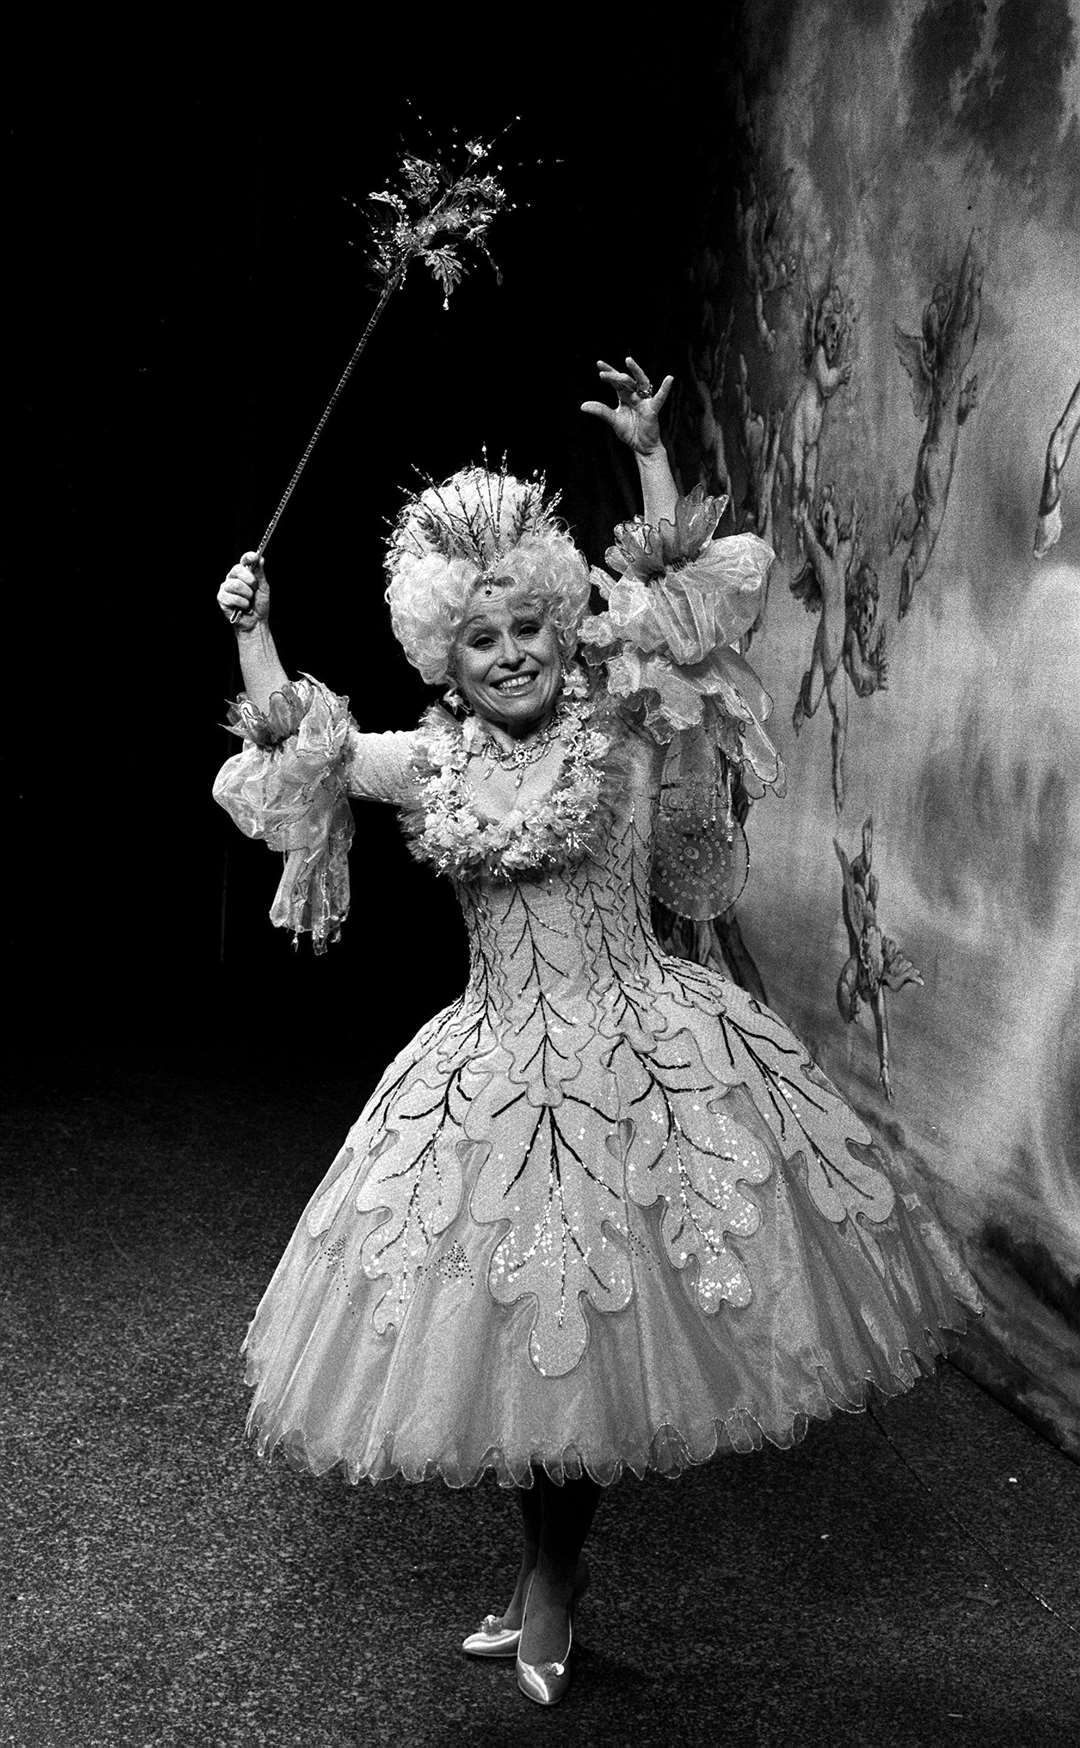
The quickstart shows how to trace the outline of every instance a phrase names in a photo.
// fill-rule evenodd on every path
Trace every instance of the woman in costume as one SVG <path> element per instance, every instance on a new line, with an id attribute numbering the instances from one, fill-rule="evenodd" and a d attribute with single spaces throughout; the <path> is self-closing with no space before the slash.
<path id="1" fill-rule="evenodd" d="M 468 1653 L 515 1658 L 519 1687 L 539 1704 L 555 1703 L 570 1681 L 573 1607 L 588 1579 L 581 1553 L 599 1493 L 627 1470 L 672 1473 L 723 1453 L 796 1442 L 811 1420 L 911 1386 L 978 1302 L 973 1284 L 932 1216 L 783 1023 L 735 983 L 662 951 L 650 922 L 650 885 L 674 912 L 700 919 L 730 904 L 743 860 L 729 795 L 733 772 L 754 797 L 780 782 L 780 762 L 762 726 L 770 701 L 733 645 L 754 619 L 771 551 L 753 535 L 714 538 L 721 502 L 677 496 L 658 427 L 671 378 L 655 392 L 632 359 L 624 372 L 600 365 L 618 404 L 586 403 L 637 455 L 645 516 L 618 529 L 607 573 L 591 572 L 536 484 L 470 468 L 405 505 L 388 546 L 386 598 L 405 655 L 444 695 L 413 732 L 361 733 L 342 699 L 308 676 L 291 682 L 273 648 L 263 567 L 241 560 L 217 596 L 236 625 L 246 692 L 233 714 L 245 748 L 222 768 L 214 793 L 243 831 L 286 855 L 271 919 L 324 947 L 347 914 L 351 797 L 399 806 L 415 855 L 452 879 L 470 937 L 469 985 L 391 1063 L 307 1207 L 245 1338 L 255 1438 L 319 1474 L 339 1464 L 350 1481 L 398 1476 L 468 1485 L 490 1471 L 517 1495 L 523 1527 L 522 1562 L 510 1604 L 464 1640 Z M 607 597 L 604 612 L 588 615 L 591 582 Z"/>

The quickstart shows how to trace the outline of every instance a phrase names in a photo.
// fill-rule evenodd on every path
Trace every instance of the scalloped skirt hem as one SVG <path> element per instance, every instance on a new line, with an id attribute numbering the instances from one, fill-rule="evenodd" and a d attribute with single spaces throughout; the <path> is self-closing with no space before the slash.
<path id="1" fill-rule="evenodd" d="M 363 1455 L 314 1448 L 302 1426 L 276 1424 L 276 1416 L 256 1399 L 248 1416 L 246 1432 L 259 1457 L 270 1463 L 278 1455 L 294 1470 L 319 1477 L 337 1472 L 346 1483 L 401 1481 L 411 1484 L 440 1480 L 455 1491 L 477 1485 L 490 1474 L 502 1488 L 532 1487 L 539 1468 L 557 1485 L 586 1476 L 602 1487 L 612 1486 L 628 1473 L 640 1479 L 653 1472 L 675 1480 L 685 1471 L 733 1454 L 752 1454 L 767 1445 L 788 1450 L 804 1440 L 813 1423 L 826 1421 L 837 1413 L 864 1413 L 875 1401 L 901 1396 L 934 1372 L 939 1361 L 951 1352 L 981 1307 L 957 1305 L 957 1320 L 924 1332 L 919 1348 L 904 1348 L 895 1363 L 883 1359 L 879 1369 L 845 1385 L 820 1367 L 816 1384 L 797 1407 L 766 1421 L 762 1411 L 739 1406 L 696 1425 L 663 1424 L 635 1449 L 590 1450 L 567 1438 L 556 1451 L 535 1446 L 526 1451 L 510 1451 L 495 1439 L 482 1448 L 474 1440 L 472 1453 L 432 1455 L 406 1451 L 397 1433 L 372 1434 L 365 1442 Z M 249 1356 L 247 1384 L 258 1386 L 258 1372 Z"/>

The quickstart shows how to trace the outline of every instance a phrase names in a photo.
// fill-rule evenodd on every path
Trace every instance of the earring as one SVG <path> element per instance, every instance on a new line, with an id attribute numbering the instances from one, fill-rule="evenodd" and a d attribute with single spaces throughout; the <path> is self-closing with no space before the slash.
<path id="1" fill-rule="evenodd" d="M 456 715 L 463 715 L 467 713 L 465 701 L 455 685 L 451 686 L 444 694 L 442 701 L 445 707 Z"/>

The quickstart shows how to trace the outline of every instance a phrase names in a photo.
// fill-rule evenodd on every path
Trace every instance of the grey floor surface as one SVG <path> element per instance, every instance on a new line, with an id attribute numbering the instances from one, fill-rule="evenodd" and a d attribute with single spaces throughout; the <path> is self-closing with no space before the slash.
<path id="1" fill-rule="evenodd" d="M 1 1744 L 115 1748 L 247 1744 L 270 1748 L 514 1743 L 824 1745 L 1080 1745 L 1080 1469 L 952 1365 L 898 1401 L 817 1427 L 797 1450 L 728 1458 L 673 1482 L 624 1480 L 603 1499 L 591 1547 L 594 1582 L 579 1619 L 575 1685 L 563 1706 L 544 1713 L 517 1694 L 511 1665 L 470 1664 L 457 1650 L 461 1634 L 506 1598 L 515 1563 L 513 1503 L 494 1486 L 349 1488 L 258 1463 L 243 1444 L 244 1393 L 236 1351 L 248 1317 L 294 1221 L 361 1101 L 363 1075 L 142 1060 L 142 1064 L 23 1063 L 2 1138 L 2 1576 Z"/>

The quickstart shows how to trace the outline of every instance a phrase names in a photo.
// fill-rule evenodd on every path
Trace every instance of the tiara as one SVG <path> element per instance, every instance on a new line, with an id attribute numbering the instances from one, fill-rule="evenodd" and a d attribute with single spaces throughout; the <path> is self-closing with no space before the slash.
<path id="1" fill-rule="evenodd" d="M 492 471 L 483 450 L 483 464 L 470 466 L 441 483 L 418 471 L 421 489 L 407 500 L 393 525 L 389 545 L 391 557 L 407 552 L 418 558 L 435 553 L 447 560 L 466 559 L 482 570 L 517 546 L 526 536 L 547 534 L 559 525 L 555 513 L 560 498 L 557 493 L 548 498 L 546 477 L 541 473 L 524 482 L 508 472 L 505 453 L 499 468 Z"/>

